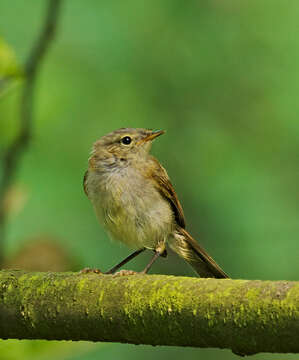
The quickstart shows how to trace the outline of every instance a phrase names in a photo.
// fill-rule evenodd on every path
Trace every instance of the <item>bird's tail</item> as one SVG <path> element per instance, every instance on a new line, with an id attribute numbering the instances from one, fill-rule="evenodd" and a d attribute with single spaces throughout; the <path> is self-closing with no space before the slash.
<path id="1" fill-rule="evenodd" d="M 192 266 L 195 271 L 202 277 L 217 278 L 230 278 L 207 253 L 191 236 L 185 229 L 179 227 L 176 230 L 172 239 L 170 239 L 169 244 L 173 251 L 174 251 L 179 255 Z"/>

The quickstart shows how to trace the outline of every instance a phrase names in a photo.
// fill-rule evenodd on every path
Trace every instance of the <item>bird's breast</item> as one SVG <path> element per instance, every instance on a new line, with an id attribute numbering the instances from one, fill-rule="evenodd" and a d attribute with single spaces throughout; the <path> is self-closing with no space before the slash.
<path id="1" fill-rule="evenodd" d="M 158 242 L 166 240 L 169 235 L 173 230 L 173 214 L 170 205 L 160 194 L 150 180 L 142 176 L 140 172 L 129 167 L 121 170 L 112 171 L 108 173 L 97 173 L 94 171 L 89 174 L 87 183 L 88 195 L 94 206 L 98 219 L 106 228 L 113 238 L 120 240 L 133 248 L 148 247 L 146 248 L 154 249 Z"/>

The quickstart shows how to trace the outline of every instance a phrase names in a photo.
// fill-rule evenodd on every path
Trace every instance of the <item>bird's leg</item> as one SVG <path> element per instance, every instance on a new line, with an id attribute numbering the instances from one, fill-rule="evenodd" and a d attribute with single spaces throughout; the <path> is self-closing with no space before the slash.
<path id="1" fill-rule="evenodd" d="M 153 264 L 159 256 L 161 256 L 166 257 L 167 255 L 166 247 L 164 241 L 163 243 L 159 243 L 159 244 L 155 250 L 154 249 L 155 253 L 154 255 L 148 264 L 143 271 L 138 274 L 141 274 L 147 274 Z M 125 259 L 119 264 L 117 265 L 108 272 L 106 273 L 112 273 L 127 262 L 136 256 L 140 253 L 146 249 L 144 248 L 139 250 L 138 250 L 129 256 Z M 114 274 L 115 277 L 121 276 L 134 275 L 139 273 L 129 270 L 122 270 Z"/>
<path id="2" fill-rule="evenodd" d="M 143 271 L 139 272 L 140 275 L 141 274 L 147 274 L 147 273 L 157 258 L 163 254 L 164 254 L 159 251 L 155 250 L 155 254 L 154 255 L 148 264 Z M 120 270 L 120 271 L 115 273 L 113 276 L 116 277 L 123 276 L 134 275 L 138 274 L 138 272 L 137 272 L 130 270 Z"/>
<path id="3" fill-rule="evenodd" d="M 166 257 L 167 256 L 166 247 L 165 249 L 165 244 L 164 242 L 160 244 L 159 245 L 155 250 L 155 254 L 154 255 L 148 264 L 145 268 L 141 273 L 146 274 L 147 274 L 153 264 L 157 259 L 160 256 Z"/>
<path id="4" fill-rule="evenodd" d="M 118 264 L 116 265 L 112 268 L 103 274 L 111 274 L 115 273 L 118 269 L 137 256 L 145 250 L 145 248 L 142 248 L 134 252 L 127 257 Z M 134 273 L 131 271 L 130 271 L 130 272 Z"/>
<path id="5" fill-rule="evenodd" d="M 141 273 L 146 274 L 149 270 L 158 257 L 161 255 L 160 252 L 156 251 L 154 255 L 148 264 L 145 268 Z"/>
<path id="6" fill-rule="evenodd" d="M 145 250 L 145 248 L 143 248 L 136 251 L 128 256 L 118 264 L 106 272 L 103 273 L 100 269 L 85 268 L 80 271 L 80 273 L 86 273 L 107 274 L 112 274 L 114 273 L 121 267 L 131 260 Z M 122 270 L 119 275 L 128 275 L 135 274 L 136 272 L 129 270 Z"/>

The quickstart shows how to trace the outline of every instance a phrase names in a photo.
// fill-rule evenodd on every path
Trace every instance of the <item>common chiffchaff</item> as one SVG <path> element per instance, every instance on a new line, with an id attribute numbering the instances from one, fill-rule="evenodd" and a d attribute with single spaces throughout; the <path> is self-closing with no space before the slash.
<path id="1" fill-rule="evenodd" d="M 152 142 L 157 137 L 162 135 L 165 131 L 155 131 L 139 128 L 121 128 L 102 137 L 93 145 L 92 153 L 89 159 L 89 166 L 84 178 L 84 189 L 94 208 L 98 219 L 112 237 L 123 242 L 136 251 L 106 273 L 113 273 L 122 266 L 145 249 L 152 249 L 156 253 L 143 271 L 147 272 L 158 256 L 166 256 L 166 244 L 189 263 L 201 277 L 228 278 L 225 273 L 207 253 L 190 235 L 185 229 L 185 222 L 183 210 L 166 171 L 157 160 L 149 154 Z M 124 271 L 124 275 L 134 272 Z"/>

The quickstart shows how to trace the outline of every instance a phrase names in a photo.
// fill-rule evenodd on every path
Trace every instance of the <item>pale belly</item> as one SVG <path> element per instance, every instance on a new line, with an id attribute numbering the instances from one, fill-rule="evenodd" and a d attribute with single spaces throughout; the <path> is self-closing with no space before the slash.
<path id="1" fill-rule="evenodd" d="M 95 209 L 98 218 L 100 222 L 107 230 L 112 237 L 124 243 L 129 247 L 138 249 L 144 247 L 151 249 L 155 249 L 160 242 L 165 242 L 173 231 L 174 223 L 173 214 L 169 204 L 159 193 L 151 183 L 138 176 L 138 174 L 121 174 L 121 176 L 114 174 L 108 180 L 98 182 L 100 179 L 94 179 L 98 184 L 97 189 L 90 197 Z"/>

